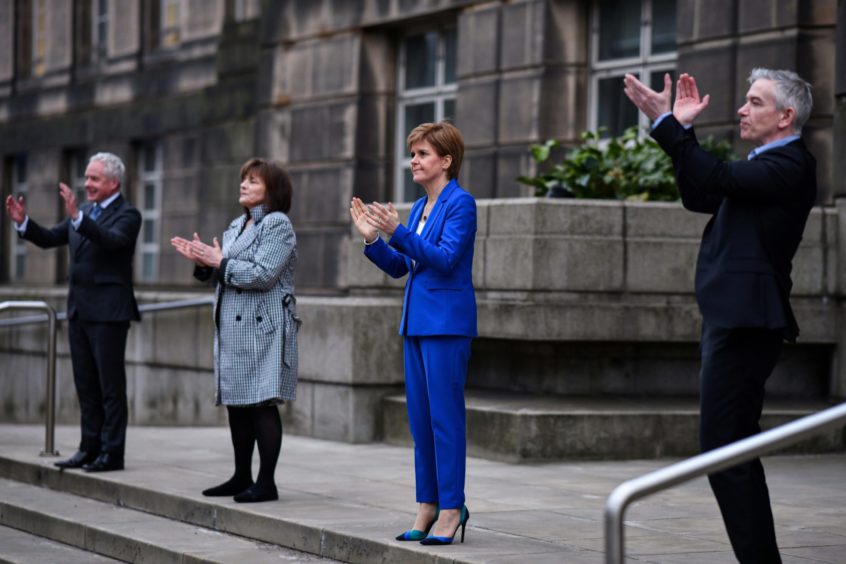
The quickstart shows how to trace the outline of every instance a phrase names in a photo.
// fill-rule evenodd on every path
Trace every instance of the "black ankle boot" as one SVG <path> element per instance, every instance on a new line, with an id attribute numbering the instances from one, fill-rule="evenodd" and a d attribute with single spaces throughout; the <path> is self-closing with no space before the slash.
<path id="1" fill-rule="evenodd" d="M 236 480 L 234 477 L 229 480 L 217 486 L 203 490 L 202 495 L 210 497 L 226 497 L 233 496 L 242 492 L 254 485 L 252 479 L 245 480 L 241 479 Z"/>
<path id="2" fill-rule="evenodd" d="M 264 485 L 254 484 L 233 497 L 234 501 L 241 503 L 251 503 L 278 500 L 278 492 L 275 485 Z"/>

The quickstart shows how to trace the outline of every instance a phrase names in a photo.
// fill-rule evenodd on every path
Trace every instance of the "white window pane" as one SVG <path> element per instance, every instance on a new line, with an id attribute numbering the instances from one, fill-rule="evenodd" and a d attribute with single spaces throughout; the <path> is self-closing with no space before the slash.
<path id="1" fill-rule="evenodd" d="M 675 88 L 676 75 L 674 69 L 665 69 L 658 71 L 654 71 L 650 73 L 650 88 L 657 91 L 662 91 L 664 87 L 663 77 L 665 73 L 669 73 L 670 75 L 673 88 Z"/>
<path id="2" fill-rule="evenodd" d="M 155 210 L 156 208 L 155 201 L 156 203 L 156 185 L 152 183 L 145 183 L 144 188 L 144 199 L 143 210 Z"/>
<path id="3" fill-rule="evenodd" d="M 444 108 L 443 119 L 448 120 L 454 124 L 456 123 L 455 116 L 455 99 L 448 99 L 444 101 Z"/>
<path id="4" fill-rule="evenodd" d="M 614 136 L 621 134 L 625 129 L 638 123 L 638 110 L 624 94 L 622 77 L 616 76 L 598 80 L 598 126 L 607 128 L 607 134 Z"/>
<path id="5" fill-rule="evenodd" d="M 408 37 L 405 41 L 405 63 L 406 67 L 405 78 L 405 89 L 409 89 L 434 86 L 436 75 L 437 42 L 438 38 L 437 32 L 430 32 L 425 34 Z"/>
<path id="6" fill-rule="evenodd" d="M 435 102 L 427 102 L 427 103 L 407 105 L 404 112 L 404 118 L 405 130 L 403 138 L 407 137 L 414 128 L 422 123 L 434 122 L 435 118 Z"/>
<path id="7" fill-rule="evenodd" d="M 599 60 L 605 60 L 640 56 L 641 3 L 639 0 L 602 0 L 599 5 Z"/>
<path id="8" fill-rule="evenodd" d="M 456 28 L 450 28 L 444 34 L 444 80 L 445 84 L 452 84 L 456 82 L 456 70 L 457 48 L 457 32 Z"/>
<path id="9" fill-rule="evenodd" d="M 676 0 L 653 0 L 652 9 L 652 26 L 651 53 L 661 53 L 676 51 L 676 34 L 677 30 L 676 21 Z"/>
<path id="10" fill-rule="evenodd" d="M 25 254 L 17 254 L 15 258 L 15 279 L 22 279 L 25 274 L 25 261 L 26 257 Z"/>
<path id="11" fill-rule="evenodd" d="M 142 263 L 142 278 L 146 281 L 154 281 L 156 277 L 156 266 L 157 254 L 150 252 L 144 252 Z"/>
<path id="12" fill-rule="evenodd" d="M 144 172 L 155 172 L 157 164 L 156 159 L 156 145 L 151 143 L 144 146 L 143 158 L 144 162 Z"/>
<path id="13" fill-rule="evenodd" d="M 143 237 L 143 242 L 152 244 L 156 243 L 156 225 L 155 220 L 144 220 Z"/>

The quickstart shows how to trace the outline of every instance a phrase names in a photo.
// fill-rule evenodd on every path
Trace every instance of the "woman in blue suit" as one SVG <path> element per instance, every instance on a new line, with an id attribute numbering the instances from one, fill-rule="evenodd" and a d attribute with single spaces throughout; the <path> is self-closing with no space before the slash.
<path id="1" fill-rule="evenodd" d="M 404 338 L 405 381 L 410 429 L 414 440 L 417 514 L 413 528 L 398 536 L 396 540 L 417 540 L 426 545 L 450 544 L 461 527 L 461 542 L 469 516 L 464 495 L 466 447 L 464 388 L 472 338 L 477 336 L 475 295 L 472 283 L 472 267 L 477 220 L 475 199 L 456 183 L 465 147 L 458 129 L 448 122 L 421 124 L 407 137 L 413 180 L 425 189 L 427 195 L 413 204 L 407 227 L 401 224 L 392 203 L 365 205 L 358 197 L 352 200 L 351 213 L 355 226 L 365 240 L 365 256 L 393 278 L 407 275 L 400 333 Z"/>

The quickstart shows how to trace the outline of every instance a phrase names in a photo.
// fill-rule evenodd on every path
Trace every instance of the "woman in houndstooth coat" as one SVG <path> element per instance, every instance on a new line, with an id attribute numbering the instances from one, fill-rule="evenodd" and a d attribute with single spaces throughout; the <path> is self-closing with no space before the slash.
<path id="1" fill-rule="evenodd" d="M 239 202 L 244 208 L 244 214 L 232 221 L 224 233 L 222 247 L 215 236 L 211 245 L 204 244 L 196 233 L 192 241 L 178 237 L 171 240 L 178 253 L 196 262 L 194 277 L 215 284 L 215 332 L 214 351 L 217 405 L 226 404 L 235 456 L 235 472 L 231 480 L 202 492 L 208 496 L 233 496 L 237 502 L 255 502 L 279 499 L 274 476 L 281 445 L 282 427 L 277 404 L 296 398 L 297 368 L 297 332 L 299 320 L 296 316 L 293 279 L 297 257 L 296 238 L 287 213 L 291 207 L 292 189 L 289 177 L 279 165 L 260 159 L 251 159 L 242 166 Z M 257 479 L 253 483 L 251 465 L 253 448 L 257 443 L 260 456 L 260 467 Z"/>

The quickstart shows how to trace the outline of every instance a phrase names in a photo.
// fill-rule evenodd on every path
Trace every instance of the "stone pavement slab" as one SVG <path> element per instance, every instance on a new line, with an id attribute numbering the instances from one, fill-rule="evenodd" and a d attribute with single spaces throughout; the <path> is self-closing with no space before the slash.
<path id="1" fill-rule="evenodd" d="M 280 488 L 280 501 L 244 506 L 226 498 L 203 498 L 200 491 L 229 477 L 232 471 L 231 446 L 227 428 L 131 427 L 128 431 L 126 471 L 89 475 L 75 471 L 53 472 L 51 459 L 37 456 L 43 445 L 43 427 L 0 425 L 0 473 L 7 478 L 42 481 L 43 485 L 122 504 L 193 523 L 342 560 L 357 562 L 534 562 L 603 562 L 603 511 L 606 498 L 617 484 L 668 464 L 673 460 L 587 461 L 517 465 L 474 458 L 468 460 L 466 494 L 471 516 L 464 545 L 434 548 L 394 541 L 394 536 L 411 525 L 414 513 L 413 452 L 409 448 L 377 444 L 353 445 L 285 435 L 276 478 Z M 772 456 L 764 459 L 784 563 L 843 563 L 846 552 L 846 454 Z M 704 477 L 633 504 L 626 515 L 626 553 L 632 562 L 670 563 L 733 562 L 731 551 L 714 498 Z M 64 456 L 72 453 L 79 438 L 77 428 L 59 427 L 56 432 L 57 446 Z"/>

